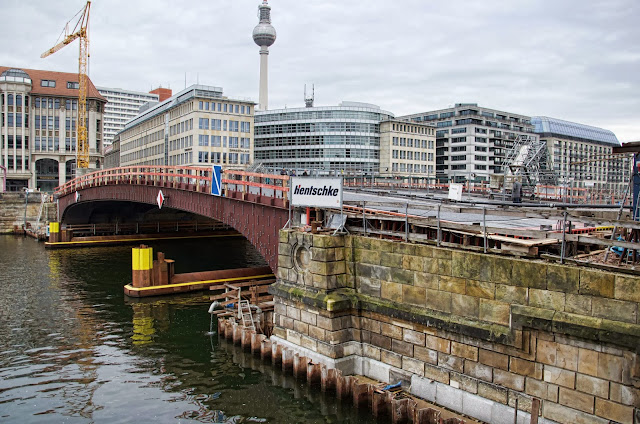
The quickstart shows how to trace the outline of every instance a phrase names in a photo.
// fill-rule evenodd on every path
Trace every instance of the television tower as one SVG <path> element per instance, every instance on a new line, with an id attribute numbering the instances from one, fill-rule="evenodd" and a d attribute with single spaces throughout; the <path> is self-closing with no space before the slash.
<path id="1" fill-rule="evenodd" d="M 260 48 L 260 76 L 259 99 L 259 109 L 265 111 L 268 107 L 268 56 L 269 52 L 268 48 L 276 41 L 276 33 L 275 29 L 271 24 L 270 12 L 271 8 L 268 4 L 267 0 L 263 0 L 263 3 L 258 7 L 259 11 L 259 22 L 253 31 L 253 40 Z"/>

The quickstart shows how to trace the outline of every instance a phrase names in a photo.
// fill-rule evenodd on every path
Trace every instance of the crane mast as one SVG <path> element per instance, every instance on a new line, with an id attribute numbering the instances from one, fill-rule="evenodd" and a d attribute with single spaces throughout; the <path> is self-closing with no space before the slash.
<path id="1" fill-rule="evenodd" d="M 85 7 L 75 15 L 80 16 L 72 31 L 69 31 L 69 22 L 66 24 L 64 32 L 64 39 L 53 47 L 44 52 L 40 58 L 44 58 L 58 51 L 75 40 L 79 38 L 79 67 L 78 76 L 79 80 L 77 126 L 77 146 L 76 150 L 77 160 L 77 169 L 87 169 L 89 166 L 89 148 L 87 126 L 87 65 L 89 53 L 89 16 L 91 1 L 87 1 Z"/>

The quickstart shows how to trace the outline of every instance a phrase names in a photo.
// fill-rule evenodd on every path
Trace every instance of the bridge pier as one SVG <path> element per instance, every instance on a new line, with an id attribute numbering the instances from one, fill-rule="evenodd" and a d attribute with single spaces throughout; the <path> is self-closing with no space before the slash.
<path id="1" fill-rule="evenodd" d="M 269 289 L 275 300 L 273 346 L 283 346 L 283 369 L 296 364 L 288 349 L 313 362 L 336 370 L 345 376 L 335 381 L 340 396 L 353 396 L 357 404 L 377 404 L 381 411 L 389 411 L 379 396 L 369 396 L 365 386 L 345 386 L 348 375 L 360 375 L 391 384 L 400 383 L 403 390 L 426 400 L 486 422 L 513 422 L 517 410 L 518 422 L 529 422 L 532 412 L 540 413 L 539 423 L 610 422 L 637 424 L 640 408 L 640 296 L 640 276 L 612 273 L 541 261 L 534 261 L 349 235 L 334 236 L 309 234 L 285 229 L 280 234 L 277 282 Z M 433 414 L 446 418 L 447 410 L 416 411 L 419 422 L 427 422 Z M 404 416 L 402 403 L 396 403 L 392 413 Z M 328 381 L 326 371 L 320 381 Z"/>

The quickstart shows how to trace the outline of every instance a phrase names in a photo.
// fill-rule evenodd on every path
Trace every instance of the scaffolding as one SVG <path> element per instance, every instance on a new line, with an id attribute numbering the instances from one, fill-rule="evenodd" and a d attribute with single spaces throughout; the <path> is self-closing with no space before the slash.
<path id="1" fill-rule="evenodd" d="M 550 163 L 546 141 L 541 140 L 534 136 L 520 134 L 514 142 L 512 148 L 507 152 L 504 169 L 504 182 L 517 180 L 521 181 L 523 187 L 533 191 L 537 185 L 558 185 L 558 177 Z"/>

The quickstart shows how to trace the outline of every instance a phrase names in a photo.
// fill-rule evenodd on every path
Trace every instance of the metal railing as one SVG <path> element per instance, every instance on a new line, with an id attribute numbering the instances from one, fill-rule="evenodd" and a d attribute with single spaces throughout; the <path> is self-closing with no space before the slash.
<path id="1" fill-rule="evenodd" d="M 56 188 L 53 194 L 59 197 L 67 195 L 86 188 L 110 185 L 148 185 L 206 193 L 211 193 L 212 177 L 212 169 L 208 167 L 176 166 L 129 166 L 96 171 L 76 178 Z M 288 184 L 289 176 L 265 174 L 242 171 L 225 170 L 222 174 L 221 189 L 223 196 L 232 197 L 230 193 L 241 193 L 243 197 L 247 194 L 251 194 L 288 200 L 289 189 Z"/>

